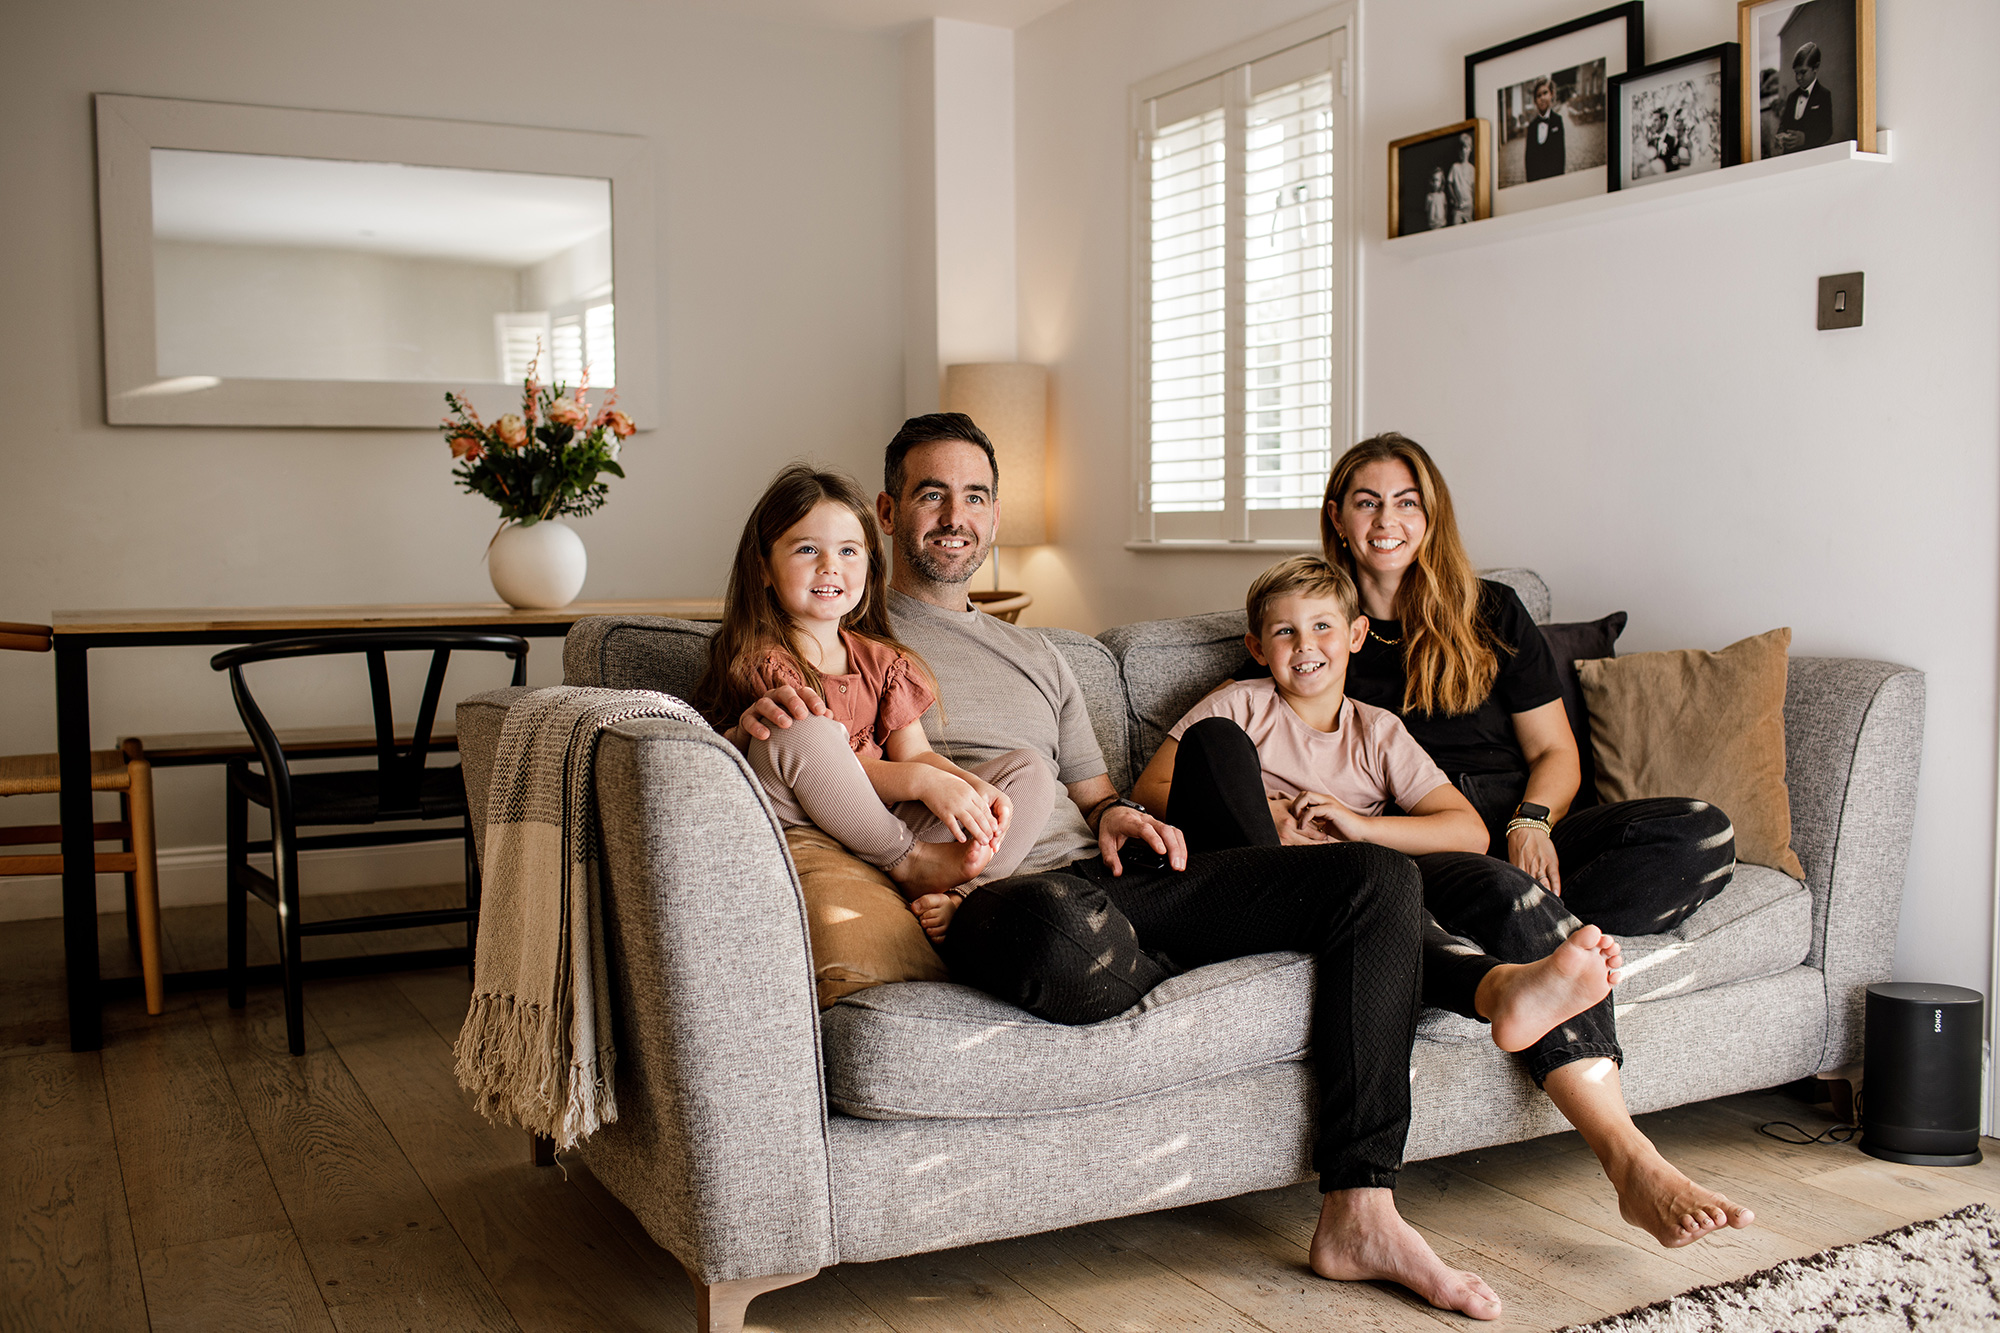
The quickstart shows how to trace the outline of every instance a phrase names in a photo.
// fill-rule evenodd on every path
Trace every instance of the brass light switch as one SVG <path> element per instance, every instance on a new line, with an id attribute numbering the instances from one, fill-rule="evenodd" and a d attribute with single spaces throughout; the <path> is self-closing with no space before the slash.
<path id="1" fill-rule="evenodd" d="M 1857 327 L 1862 325 L 1864 275 L 1860 272 L 1820 277 L 1818 291 L 1818 329 L 1823 330 Z"/>

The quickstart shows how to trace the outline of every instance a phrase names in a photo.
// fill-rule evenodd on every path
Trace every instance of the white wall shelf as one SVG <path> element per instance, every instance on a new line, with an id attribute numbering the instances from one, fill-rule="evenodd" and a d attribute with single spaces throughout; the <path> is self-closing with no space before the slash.
<path id="1" fill-rule="evenodd" d="M 1861 152 L 1853 140 L 1803 152 L 1580 199 L 1388 240 L 1385 251 L 1399 258 L 1411 258 L 1595 223 L 1613 216 L 1627 216 L 1682 204 L 1711 190 L 1764 184 L 1802 172 L 1826 174 L 1871 170 L 1891 162 L 1892 139 L 1889 130 L 1877 130 L 1878 152 Z"/>

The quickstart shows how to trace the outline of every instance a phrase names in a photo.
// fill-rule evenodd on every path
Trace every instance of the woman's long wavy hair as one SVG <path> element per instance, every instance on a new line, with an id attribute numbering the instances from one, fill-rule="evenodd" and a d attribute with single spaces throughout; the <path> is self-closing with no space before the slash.
<path id="1" fill-rule="evenodd" d="M 1319 517 L 1325 558 L 1359 578 L 1355 559 L 1335 520 L 1358 470 L 1375 462 L 1396 461 L 1408 467 L 1415 480 L 1426 517 L 1426 533 L 1395 597 L 1406 676 L 1404 711 L 1451 715 L 1469 713 L 1487 699 L 1498 673 L 1498 641 L 1479 615 L 1480 584 L 1460 537 L 1449 489 L 1427 452 L 1416 442 L 1394 431 L 1358 443 L 1343 454 L 1332 470 Z"/>
<path id="2" fill-rule="evenodd" d="M 887 612 L 885 559 L 878 521 L 861 489 L 846 476 L 795 462 L 779 472 L 746 519 L 728 583 L 721 626 L 710 642 L 708 666 L 691 702 L 718 727 L 734 726 L 744 709 L 762 693 L 754 681 L 755 666 L 773 647 L 789 654 L 808 686 L 821 692 L 822 676 L 803 649 L 802 634 L 780 606 L 767 578 L 768 562 L 780 539 L 824 502 L 833 502 L 849 510 L 859 523 L 869 559 L 861 600 L 842 620 L 841 628 L 905 653 L 935 694 L 934 678 L 920 657 L 894 637 Z"/>

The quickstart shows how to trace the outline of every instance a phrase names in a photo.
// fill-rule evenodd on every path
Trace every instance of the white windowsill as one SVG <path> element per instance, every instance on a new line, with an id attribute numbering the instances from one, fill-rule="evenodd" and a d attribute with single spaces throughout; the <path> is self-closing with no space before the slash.
<path id="1" fill-rule="evenodd" d="M 1252 541 L 1235 541 L 1211 539 L 1171 540 L 1132 540 L 1123 544 L 1128 551 L 1155 553 L 1193 552 L 1199 553 L 1218 552 L 1255 553 L 1319 552 L 1322 546 L 1316 539 L 1272 539 Z"/>
<path id="2" fill-rule="evenodd" d="M 1677 205 L 1712 189 L 1751 185 L 1805 170 L 1826 173 L 1864 169 L 1891 163 L 1891 131 L 1877 129 L 1877 152 L 1863 153 L 1852 140 L 1795 154 L 1729 167 L 1679 179 L 1616 191 L 1385 241 L 1385 251 L 1400 258 L 1413 258 L 1537 233 L 1594 223 L 1608 214 L 1627 214 Z"/>

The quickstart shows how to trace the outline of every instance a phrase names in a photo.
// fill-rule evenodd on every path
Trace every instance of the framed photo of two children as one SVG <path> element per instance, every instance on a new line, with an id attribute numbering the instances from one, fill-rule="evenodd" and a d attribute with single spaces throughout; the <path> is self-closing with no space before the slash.
<path id="1" fill-rule="evenodd" d="M 1875 152 L 1874 61 L 1874 0 L 1740 0 L 1738 22 L 1742 64 L 1741 155 L 1743 161 L 1757 161 L 1854 139 L 1862 152 Z"/>

